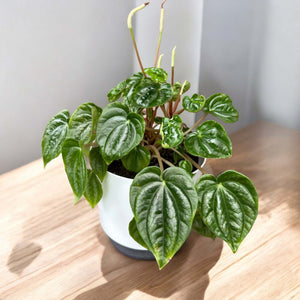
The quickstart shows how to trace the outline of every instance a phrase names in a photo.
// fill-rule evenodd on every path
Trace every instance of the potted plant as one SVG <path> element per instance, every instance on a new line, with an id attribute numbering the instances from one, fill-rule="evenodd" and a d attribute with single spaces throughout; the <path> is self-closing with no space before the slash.
<path id="1" fill-rule="evenodd" d="M 232 145 L 230 139 L 222 125 L 215 121 L 205 119 L 208 115 L 212 115 L 227 123 L 237 122 L 239 115 L 229 96 L 219 93 L 206 98 L 199 94 L 184 95 L 190 88 L 189 82 L 175 82 L 174 67 L 175 47 L 172 52 L 171 75 L 170 83 L 166 82 L 169 74 L 159 66 L 163 55 L 159 56 L 160 43 L 163 29 L 164 0 L 161 9 L 160 32 L 154 67 L 144 68 L 139 55 L 132 28 L 131 20 L 134 14 L 148 5 L 148 2 L 132 10 L 128 17 L 128 25 L 141 70 L 123 81 L 109 91 L 107 96 L 109 104 L 103 109 L 91 102 L 80 105 L 71 116 L 67 110 L 61 111 L 52 118 L 46 127 L 42 141 L 42 150 L 44 166 L 61 153 L 69 181 L 75 196 L 75 205 L 83 195 L 93 208 L 99 203 L 100 219 L 104 230 L 110 237 L 118 249 L 129 255 L 147 252 L 142 258 L 149 258 L 148 253 L 152 253 L 160 269 L 166 265 L 183 244 L 193 229 L 202 235 L 212 238 L 219 237 L 229 245 L 233 252 L 236 252 L 240 244 L 250 230 L 257 216 L 258 208 L 258 197 L 253 183 L 245 175 L 233 170 L 226 171 L 216 177 L 203 171 L 198 159 L 209 158 L 226 158 L 232 156 Z M 180 116 L 184 110 L 193 114 L 204 112 L 191 128 L 183 122 Z M 195 170 L 200 170 L 202 176 L 194 183 Z"/>

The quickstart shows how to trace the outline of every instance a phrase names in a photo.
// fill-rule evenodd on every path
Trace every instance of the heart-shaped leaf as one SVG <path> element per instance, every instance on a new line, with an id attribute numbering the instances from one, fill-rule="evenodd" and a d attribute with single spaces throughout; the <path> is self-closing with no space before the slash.
<path id="1" fill-rule="evenodd" d="M 45 129 L 42 140 L 42 152 L 44 167 L 53 159 L 57 157 L 61 152 L 63 143 L 68 133 L 69 113 L 66 109 L 57 114 L 50 120 Z"/>
<path id="2" fill-rule="evenodd" d="M 102 186 L 100 181 L 96 174 L 92 171 L 91 170 L 87 170 L 87 181 L 86 188 L 84 192 L 84 196 L 89 203 L 92 208 L 94 208 L 98 203 L 101 199 L 103 194 Z"/>
<path id="3" fill-rule="evenodd" d="M 228 157 L 232 155 L 232 145 L 230 139 L 222 125 L 214 121 L 206 121 L 199 126 L 196 131 L 191 133 L 187 134 L 184 144 L 187 151 L 193 155 L 208 158 L 224 158 Z"/>
<path id="4" fill-rule="evenodd" d="M 135 218 L 134 218 L 130 221 L 129 226 L 129 232 L 132 238 L 138 243 L 142 246 L 146 248 L 147 250 L 147 246 L 140 235 L 138 230 L 136 224 Z"/>
<path id="5" fill-rule="evenodd" d="M 138 145 L 133 149 L 125 156 L 122 159 L 123 166 L 128 170 L 137 173 L 149 165 L 151 157 L 150 153 L 148 149 L 140 145 Z"/>
<path id="6" fill-rule="evenodd" d="M 239 117 L 239 113 L 238 112 L 232 104 L 232 101 L 228 95 L 220 93 L 218 93 L 211 96 L 207 99 L 206 98 L 205 105 L 203 111 L 211 114 L 228 123 L 232 123 L 238 121 Z"/>
<path id="7" fill-rule="evenodd" d="M 100 148 L 99 147 L 95 147 L 90 151 L 89 158 L 90 164 L 94 173 L 99 177 L 102 182 L 107 172 L 107 165 L 102 156 L 100 152 Z"/>
<path id="8" fill-rule="evenodd" d="M 203 107 L 205 103 L 205 97 L 202 95 L 200 95 L 194 94 L 192 97 L 186 96 L 183 98 L 182 103 L 183 108 L 187 111 L 192 112 L 199 112 Z"/>
<path id="9" fill-rule="evenodd" d="M 143 137 L 145 129 L 145 122 L 141 115 L 128 111 L 130 110 L 124 103 L 116 102 L 106 106 L 99 119 L 97 130 L 97 141 L 100 147 L 102 156 L 108 165 L 113 161 L 121 158 L 126 155 L 135 147 L 140 143 Z"/>
<path id="10" fill-rule="evenodd" d="M 83 194 L 85 190 L 87 181 L 87 171 L 85 158 L 81 148 L 77 140 L 71 139 L 67 139 L 64 143 L 62 149 L 62 155 L 66 173 L 74 194 L 75 196 L 75 205 Z"/>
<path id="11" fill-rule="evenodd" d="M 153 81 L 158 82 L 166 82 L 168 75 L 168 73 L 166 71 L 161 68 L 160 68 L 150 67 L 152 68 L 148 68 L 144 69 L 145 72 Z"/>
<path id="12" fill-rule="evenodd" d="M 189 235 L 197 206 L 197 195 L 192 178 L 183 169 L 176 167 L 167 168 L 162 175 L 161 170 L 157 167 L 147 167 L 137 174 L 130 188 L 130 202 L 135 218 L 138 231 L 142 239 L 155 257 L 158 263 L 160 269 L 163 268 L 180 248 Z"/>
<path id="13" fill-rule="evenodd" d="M 178 82 L 175 82 L 175 83 L 172 88 L 172 99 L 173 101 L 177 100 L 177 99 L 182 87 L 182 84 Z M 183 89 L 183 93 L 187 92 L 190 88 L 191 86 L 190 82 L 186 81 L 186 82 Z"/>
<path id="14" fill-rule="evenodd" d="M 138 84 L 132 87 L 128 95 L 127 94 L 128 102 L 133 106 L 139 108 L 149 108 L 161 105 L 167 102 L 171 99 L 172 95 L 172 86 L 168 83 L 155 83 L 152 79 L 148 78 L 143 78 Z"/>
<path id="15" fill-rule="evenodd" d="M 231 248 L 233 252 L 236 252 L 240 244 L 250 230 L 253 225 L 258 213 L 258 198 L 257 193 L 253 184 L 249 178 L 242 174 L 232 170 L 230 170 L 223 173 L 216 178 L 212 175 L 204 175 L 196 182 L 196 187 L 199 199 L 199 211 L 203 221 L 214 234 L 224 240 Z"/>
<path id="16" fill-rule="evenodd" d="M 177 115 L 174 115 L 172 119 L 166 118 L 163 119 L 163 122 L 160 128 L 160 133 L 162 137 L 162 147 L 166 148 L 175 147 L 179 145 L 183 140 L 183 133 L 180 128 L 182 123 L 182 119 Z"/>
<path id="17" fill-rule="evenodd" d="M 192 228 L 198 233 L 201 235 L 214 239 L 216 238 L 216 236 L 204 223 L 199 212 L 196 212 L 193 222 Z"/>
<path id="18" fill-rule="evenodd" d="M 107 95 L 108 99 L 109 102 L 113 102 L 119 99 L 121 96 L 126 87 L 126 82 L 124 81 L 122 82 L 121 82 L 115 87 L 111 89 Z"/>
<path id="19" fill-rule="evenodd" d="M 85 103 L 80 105 L 73 114 L 70 120 L 69 126 L 70 138 L 74 139 L 82 143 L 82 144 L 86 144 L 90 142 L 95 136 L 95 132 L 98 120 L 101 114 L 102 110 L 101 108 L 92 103 Z"/>

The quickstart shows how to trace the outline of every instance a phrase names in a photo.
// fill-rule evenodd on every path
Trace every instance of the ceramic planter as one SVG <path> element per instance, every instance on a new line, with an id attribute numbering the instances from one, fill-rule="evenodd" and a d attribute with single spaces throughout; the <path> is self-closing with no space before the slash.
<path id="1" fill-rule="evenodd" d="M 102 228 L 113 244 L 120 252 L 130 257 L 137 259 L 150 260 L 155 259 L 152 253 L 137 243 L 130 235 L 128 229 L 129 224 L 133 217 L 133 214 L 130 206 L 129 195 L 130 186 L 133 180 L 129 178 L 119 176 L 109 172 L 108 171 L 103 182 L 103 196 L 98 205 L 99 211 L 100 221 Z M 195 181 L 202 173 L 196 171 L 194 178 Z M 201 165 L 202 167 L 205 163 L 205 158 Z"/>

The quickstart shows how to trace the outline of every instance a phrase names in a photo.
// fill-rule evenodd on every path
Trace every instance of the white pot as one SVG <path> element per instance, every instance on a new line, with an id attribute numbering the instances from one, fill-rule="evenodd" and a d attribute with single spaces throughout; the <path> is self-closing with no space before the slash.
<path id="1" fill-rule="evenodd" d="M 145 251 L 146 249 L 139 244 L 130 236 L 128 228 L 129 224 L 133 217 L 133 215 L 129 200 L 129 194 L 130 186 L 133 180 L 129 178 L 119 176 L 109 172 L 108 171 L 103 182 L 103 196 L 98 205 L 101 225 L 104 231 L 112 241 L 124 247 L 135 250 Z M 195 171 L 194 181 L 201 176 L 201 171 Z M 206 160 L 204 160 L 200 167 L 204 166 Z"/>

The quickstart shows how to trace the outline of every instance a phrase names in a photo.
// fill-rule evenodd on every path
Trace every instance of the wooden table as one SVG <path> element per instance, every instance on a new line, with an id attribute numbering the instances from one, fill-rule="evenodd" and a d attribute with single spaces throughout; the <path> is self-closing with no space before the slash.
<path id="1" fill-rule="evenodd" d="M 52 163 L 44 170 L 40 160 L 0 176 L 0 299 L 28 299 L 32 300 L 59 299 L 162 299 L 242 299 L 300 299 L 300 133 L 263 122 L 259 122 L 232 135 L 233 147 L 233 158 L 225 160 L 210 160 L 207 167 L 217 174 L 226 169 L 236 169 L 250 177 L 255 183 L 260 197 L 259 216 L 252 230 L 234 256 L 228 246 L 218 239 L 214 241 L 192 233 L 181 250 L 163 270 L 159 271 L 155 262 L 133 260 L 117 252 L 103 232 L 99 224 L 98 211 L 90 209 L 87 203 L 81 201 L 77 206 L 73 206 L 73 197 L 60 159 Z"/>

